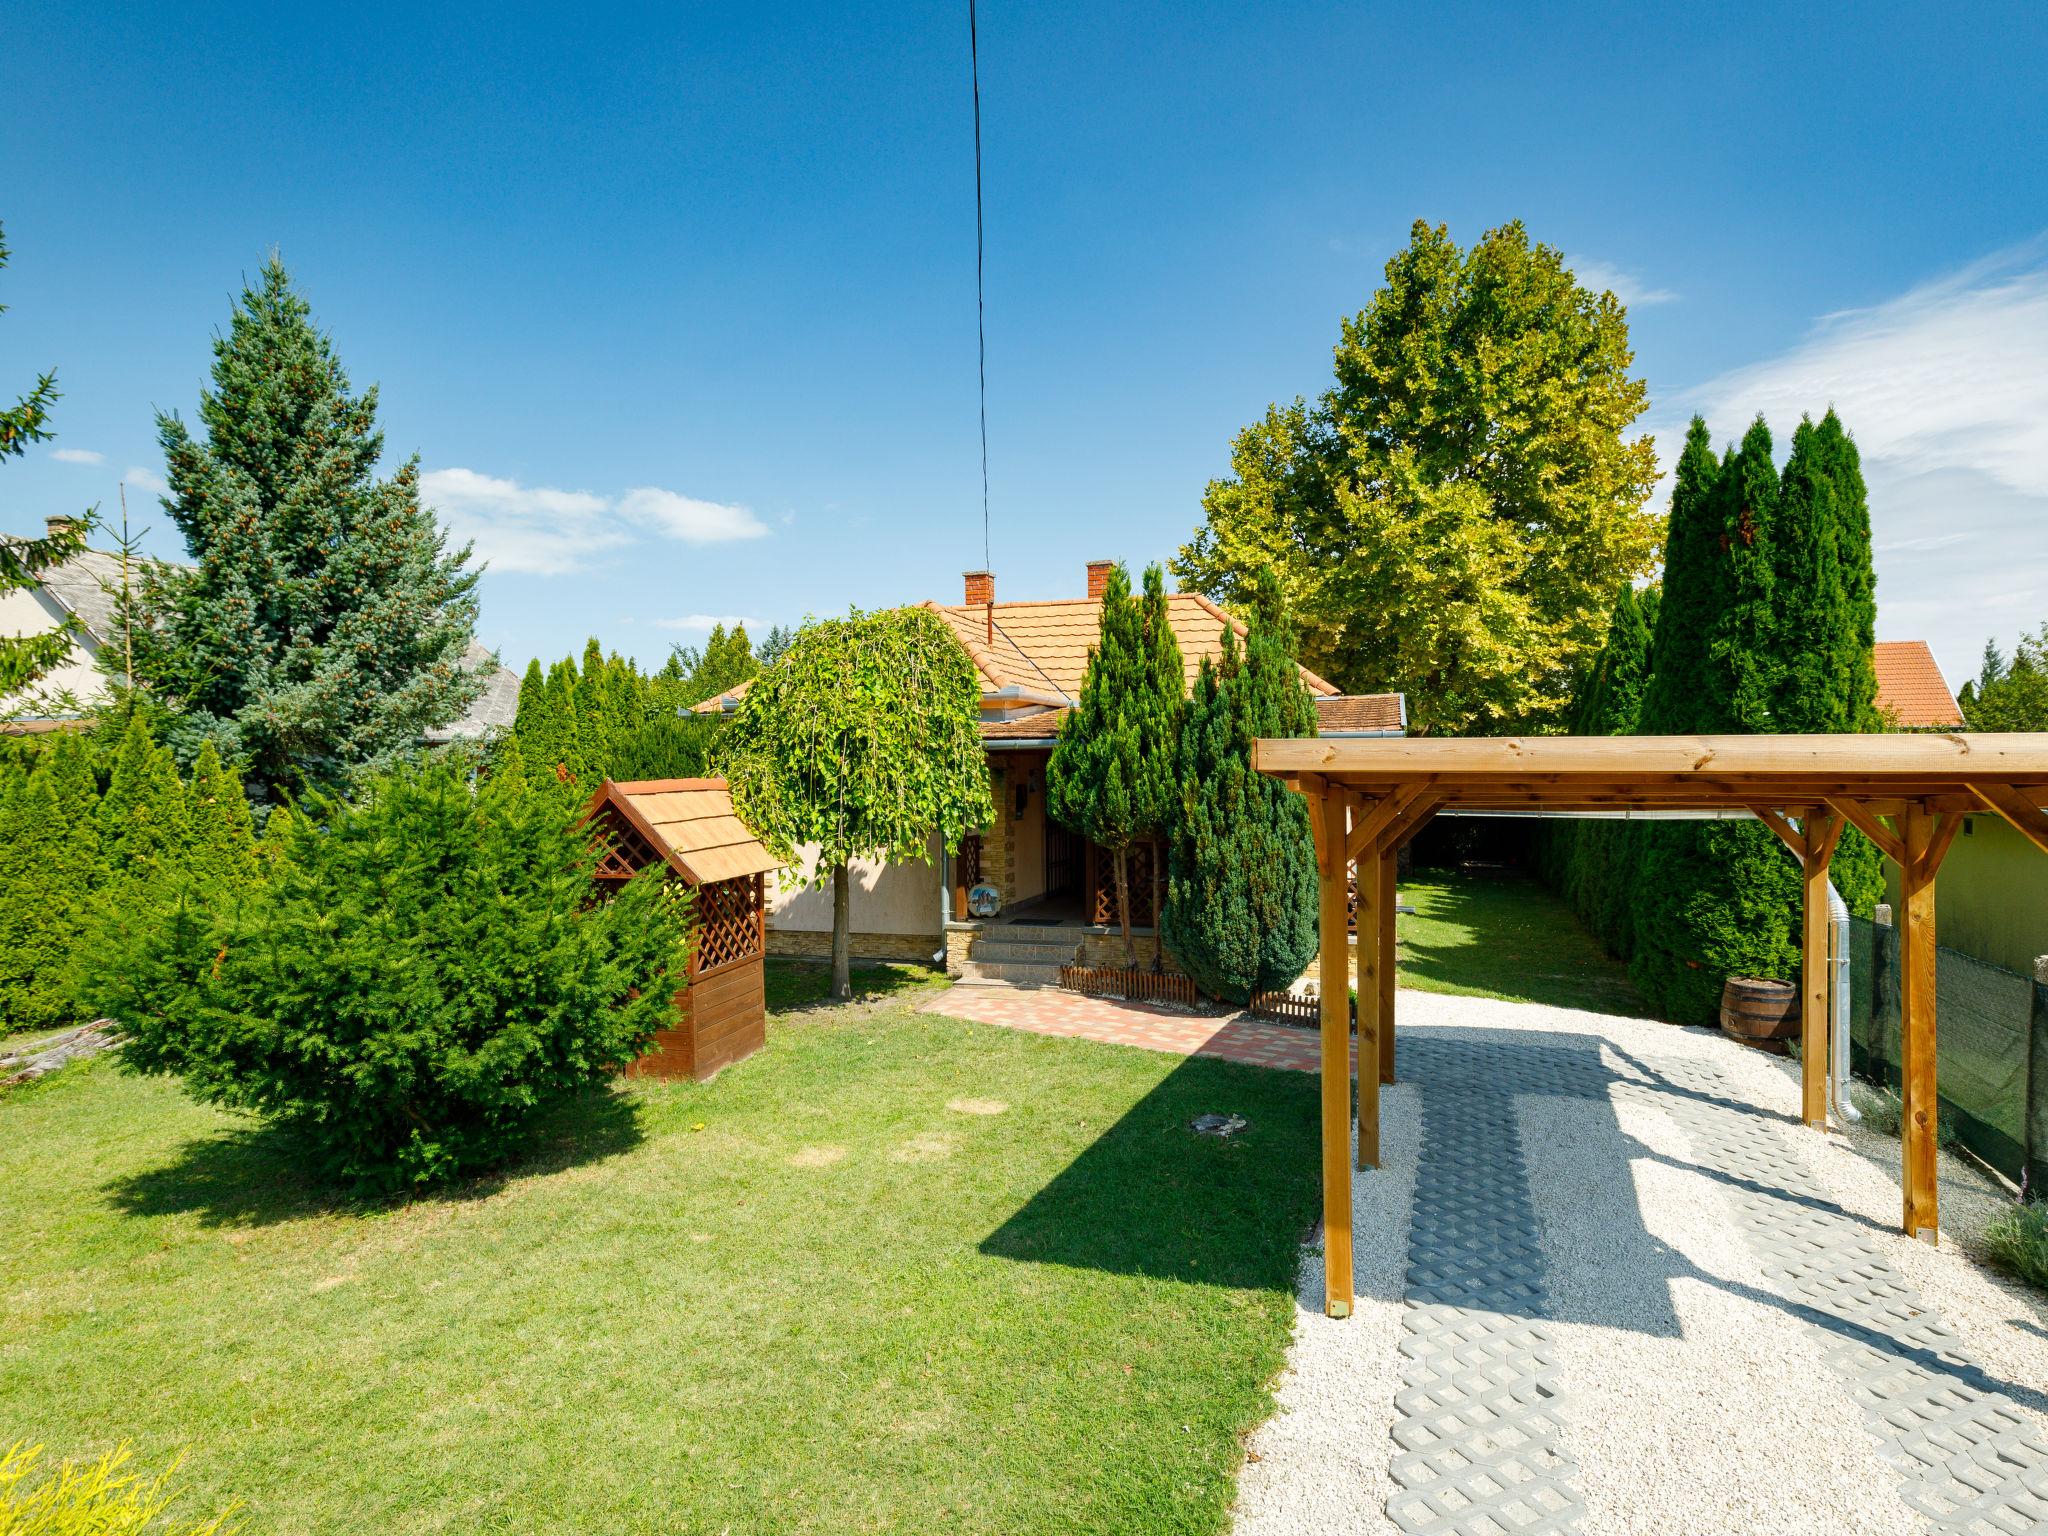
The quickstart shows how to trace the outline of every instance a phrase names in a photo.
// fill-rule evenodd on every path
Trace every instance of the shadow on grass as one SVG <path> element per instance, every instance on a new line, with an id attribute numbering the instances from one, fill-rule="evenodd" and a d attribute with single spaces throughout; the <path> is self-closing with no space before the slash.
<path id="1" fill-rule="evenodd" d="M 769 1015 L 788 1015 L 847 1005 L 830 999 L 830 966 L 826 963 L 771 955 L 766 958 L 764 969 L 765 1004 Z M 946 981 L 941 973 L 914 965 L 856 961 L 850 972 L 854 1003 L 882 1001 L 936 989 Z"/>
<path id="2" fill-rule="evenodd" d="M 1510 868 L 1419 868 L 1401 887 L 1402 899 L 1412 901 L 1417 912 L 1400 920 L 1400 971 L 1404 983 L 1424 990 L 1481 995 L 1628 1017 L 1646 1017 L 1648 1010 L 1620 962 L 1607 955 L 1560 897 L 1533 877 Z"/>
<path id="3" fill-rule="evenodd" d="M 318 1153 L 296 1130 L 275 1124 L 251 1123 L 188 1142 L 165 1165 L 110 1181 L 102 1188 L 113 1208 L 136 1217 L 196 1214 L 204 1228 L 263 1226 L 327 1214 L 384 1212 L 415 1203 L 457 1203 L 488 1198 L 515 1181 L 616 1157 L 644 1141 L 638 1100 L 611 1084 L 594 1086 L 540 1113 L 509 1161 L 500 1168 L 412 1194 L 369 1197 L 317 1174 Z"/>
<path id="4" fill-rule="evenodd" d="M 1318 1079 L 1313 1075 L 1196 1057 L 1181 1063 L 980 1244 L 981 1253 L 1004 1258 L 1215 1285 L 1294 1291 L 1300 1243 L 1318 1214 Z M 1248 1126 L 1227 1139 L 1197 1135 L 1189 1121 L 1206 1113 L 1242 1115 Z"/>

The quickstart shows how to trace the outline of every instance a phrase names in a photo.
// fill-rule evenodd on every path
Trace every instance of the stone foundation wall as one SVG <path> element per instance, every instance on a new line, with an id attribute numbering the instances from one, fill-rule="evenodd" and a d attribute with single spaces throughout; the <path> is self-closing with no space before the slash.
<path id="1" fill-rule="evenodd" d="M 850 951 L 853 959 L 928 964 L 942 945 L 938 935 L 856 932 L 850 934 Z M 806 930 L 781 930 L 770 928 L 767 934 L 767 953 L 775 955 L 822 960 L 831 959 L 832 933 Z"/>

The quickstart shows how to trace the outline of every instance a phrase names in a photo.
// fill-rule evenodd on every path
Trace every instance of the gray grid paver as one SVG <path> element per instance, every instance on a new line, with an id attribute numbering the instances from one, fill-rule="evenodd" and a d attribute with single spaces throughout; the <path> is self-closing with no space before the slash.
<path id="1" fill-rule="evenodd" d="M 1823 1358 L 1861 1409 L 1883 1459 L 1899 1475 L 1901 1498 L 1937 1532 L 1984 1536 L 2048 1532 L 2048 1451 L 2030 1437 L 2028 1418 L 1969 1357 L 1952 1329 L 1915 1291 L 1861 1225 L 1839 1210 L 1801 1197 L 1816 1181 L 1792 1139 L 1795 1127 L 1780 1125 L 1733 1101 L 1726 1080 L 1706 1062 L 1673 1058 L 1642 1063 L 1665 1084 L 1617 1075 L 1616 1093 L 1647 1095 L 1689 1135 L 1701 1160 L 1740 1180 L 1731 1184 L 1738 1222 L 1772 1287 L 1805 1311 L 1805 1320 L 1821 1339 Z"/>
<path id="2" fill-rule="evenodd" d="M 1563 1443 L 1563 1399 L 1548 1331 L 1549 1300 L 1538 1224 L 1528 1192 L 1514 1096 L 1641 1097 L 1669 1115 L 1693 1141 L 1696 1156 L 1730 1184 L 1736 1219 L 1772 1290 L 1799 1310 L 1900 1481 L 1900 1496 L 1935 1532 L 1990 1536 L 2048 1533 L 2048 1451 L 2030 1437 L 2028 1417 L 1977 1367 L 1939 1313 L 1926 1304 L 1856 1219 L 1806 1194 L 1816 1181 L 1792 1137 L 1801 1133 L 1740 1101 L 1711 1063 L 1679 1057 L 1613 1065 L 1597 1050 L 1431 1033 L 1404 1047 L 1404 1072 L 1421 1087 L 1423 1135 L 1414 1195 L 1402 1339 L 1402 1388 L 1395 1398 L 1392 1521 L 1412 1536 L 1547 1536 L 1579 1530 L 1584 1507 L 1572 1483 L 1578 1468 Z"/>
<path id="3" fill-rule="evenodd" d="M 1394 1400 L 1391 1520 L 1413 1536 L 1550 1536 L 1579 1530 L 1584 1506 L 1572 1483 L 1578 1467 L 1562 1446 L 1558 1373 L 1543 1320 L 1549 1310 L 1546 1274 L 1512 1093 L 1503 1081 L 1501 1047 L 1478 1041 L 1428 1037 L 1410 1046 L 1404 1069 L 1422 1085 L 1423 1126 L 1413 1201 L 1402 1339 L 1402 1386 Z M 1599 1074 L 1598 1059 L 1586 1051 L 1540 1050 L 1512 1062 L 1517 1092 L 1586 1091 L 1587 1083 L 1564 1078 Z"/>

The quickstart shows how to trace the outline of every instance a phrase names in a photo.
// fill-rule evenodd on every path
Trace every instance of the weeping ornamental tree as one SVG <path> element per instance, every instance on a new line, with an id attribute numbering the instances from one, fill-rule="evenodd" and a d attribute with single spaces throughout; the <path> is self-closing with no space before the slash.
<path id="1" fill-rule="evenodd" d="M 185 762 L 210 738 L 265 797 L 280 786 L 337 784 L 402 757 L 428 731 L 458 718 L 486 687 L 483 672 L 460 665 L 475 622 L 477 573 L 465 569 L 468 549 L 449 553 L 432 512 L 420 504 L 416 458 L 385 480 L 374 475 L 383 447 L 375 387 L 354 395 L 330 344 L 275 256 L 238 301 L 227 333 L 215 337 L 211 389 L 201 394 L 199 438 L 175 414 L 157 417 L 169 482 L 165 506 L 188 547 L 190 566 L 144 566 L 133 633 L 138 680 L 174 708 L 171 741 Z"/>
<path id="2" fill-rule="evenodd" d="M 1300 975 L 1317 948 L 1318 880 L 1305 800 L 1250 766 L 1251 742 L 1261 737 L 1311 737 L 1317 734 L 1315 709 L 1293 658 L 1276 581 L 1261 582 L 1241 653 L 1232 628 L 1224 628 L 1220 663 L 1203 659 L 1181 732 L 1177 765 L 1183 807 L 1171 848 L 1168 896 L 1161 922 L 1167 946 L 1181 967 L 1208 994 L 1242 1005 L 1258 992 L 1284 988 Z"/>
<path id="3" fill-rule="evenodd" d="M 935 834 L 949 853 L 995 815 L 979 732 L 979 685 L 971 662 L 941 618 L 929 609 L 912 607 L 804 624 L 779 663 L 759 676 L 717 738 L 713 764 L 729 778 L 738 815 L 768 847 L 794 866 L 800 849 L 816 849 L 810 879 L 833 889 L 832 994 L 850 998 L 850 861 L 924 859 Z"/>
<path id="4" fill-rule="evenodd" d="M 1146 569 L 1144 599 L 1133 600 L 1127 571 L 1120 565 L 1111 569 L 1102 598 L 1098 643 L 1090 652 L 1079 701 L 1064 719 L 1046 771 L 1046 810 L 1061 824 L 1078 832 L 1111 854 L 1126 964 L 1135 964 L 1130 932 L 1129 851 L 1139 840 L 1164 838 L 1179 820 L 1180 792 L 1176 766 L 1186 683 L 1178 645 L 1168 623 L 1162 571 L 1155 565 Z M 1162 952 L 1155 924 L 1155 964 Z"/>

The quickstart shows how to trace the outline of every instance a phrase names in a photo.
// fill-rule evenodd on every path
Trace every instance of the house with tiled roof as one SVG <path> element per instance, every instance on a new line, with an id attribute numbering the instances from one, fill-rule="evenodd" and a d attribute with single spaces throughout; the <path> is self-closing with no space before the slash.
<path id="1" fill-rule="evenodd" d="M 1108 856 L 1045 813 L 1045 770 L 1062 721 L 1079 698 L 1090 652 L 1099 635 L 1102 594 L 1113 562 L 1088 562 L 1081 594 L 1066 598 L 998 602 L 991 572 L 967 572 L 960 603 L 923 603 L 943 619 L 974 665 L 981 690 L 980 731 L 989 766 L 996 819 L 950 858 L 935 847 L 927 860 L 886 866 L 857 861 L 853 868 L 853 950 L 861 958 L 947 960 L 954 970 L 977 968 L 1012 979 L 1048 980 L 1059 963 L 1107 956 L 1109 934 L 1121 932 Z M 1399 693 L 1348 695 L 1305 667 L 1301 672 L 1325 736 L 1399 736 L 1406 731 L 1405 699 Z M 830 892 L 796 888 L 773 893 L 769 917 L 771 951 L 814 954 L 828 952 L 831 929 Z M 1177 593 L 1168 597 L 1168 614 L 1191 686 L 1203 659 L 1220 660 L 1225 628 L 1243 637 L 1245 626 L 1201 594 Z M 1140 846 L 1130 857 L 1133 927 L 1147 932 L 1153 923 L 1151 866 L 1157 850 Z M 746 694 L 745 684 L 696 707 L 702 712 L 730 712 Z M 993 891 L 997 913 L 977 919 L 967 911 L 970 891 Z"/>
<path id="2" fill-rule="evenodd" d="M 1957 729 L 1964 723 L 1961 708 L 1946 682 L 1926 641 L 1921 640 L 1876 642 L 1873 657 L 1877 685 L 1876 704 L 1881 714 L 1901 728 L 1912 729 L 1942 728 Z"/>

